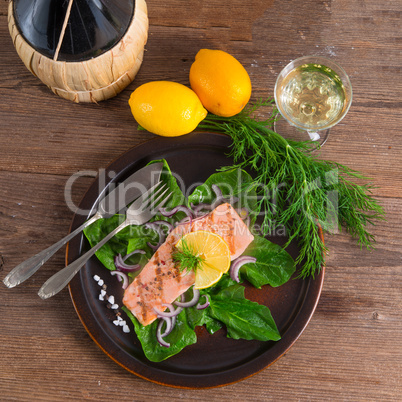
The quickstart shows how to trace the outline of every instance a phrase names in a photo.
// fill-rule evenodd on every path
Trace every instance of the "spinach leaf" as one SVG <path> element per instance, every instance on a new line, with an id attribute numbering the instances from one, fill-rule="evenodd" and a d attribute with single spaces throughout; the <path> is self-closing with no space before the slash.
<path id="1" fill-rule="evenodd" d="M 163 168 L 161 173 L 160 180 L 165 184 L 168 191 L 167 193 L 171 193 L 172 195 L 164 206 L 166 209 L 171 209 L 179 205 L 185 204 L 185 197 L 179 185 L 178 184 L 176 179 L 172 173 L 168 164 L 165 159 L 155 160 L 149 163 L 148 165 L 155 163 L 162 162 L 163 164 Z M 167 219 L 158 214 L 153 220 L 162 218 L 166 220 Z M 182 215 L 183 218 L 186 215 Z M 180 215 L 179 217 L 176 219 L 180 219 Z"/>
<path id="2" fill-rule="evenodd" d="M 207 289 L 203 289 L 212 295 L 217 295 L 220 291 L 237 284 L 237 282 L 231 279 L 230 275 L 227 273 L 228 274 L 224 274 L 217 284 Z"/>
<path id="3" fill-rule="evenodd" d="M 151 258 L 153 251 L 148 245 L 147 243 L 150 239 L 155 240 L 150 236 L 144 236 L 142 237 L 134 237 L 129 239 L 128 241 L 127 250 L 127 254 L 129 254 L 135 251 L 136 250 L 144 250 L 146 253 L 147 259 Z"/>
<path id="4" fill-rule="evenodd" d="M 209 311 L 209 306 L 205 309 L 201 310 L 197 310 L 196 306 L 191 308 L 186 308 L 185 310 L 189 326 L 193 329 L 197 326 L 201 326 L 205 325 L 207 330 L 211 334 L 213 334 L 222 328 L 223 324 L 219 321 L 210 316 Z"/>
<path id="5" fill-rule="evenodd" d="M 147 230 L 142 226 L 132 226 L 128 226 L 118 233 L 96 252 L 97 258 L 101 261 L 104 266 L 110 270 L 115 270 L 114 257 L 119 253 L 124 256 L 139 247 L 134 248 L 129 247 L 130 241 L 134 243 L 134 239 L 141 239 L 140 242 L 147 248 L 140 247 L 147 251 L 149 256 L 151 255 L 151 249 L 145 244 L 148 242 L 153 242 L 157 241 L 157 235 L 155 231 L 151 230 Z M 84 233 L 88 240 L 91 247 L 95 246 L 97 243 L 124 221 L 125 217 L 124 215 L 117 214 L 112 217 L 107 219 L 100 219 L 88 227 L 84 229 Z M 138 263 L 142 256 L 138 255 L 132 257 L 128 263 Z"/>
<path id="6" fill-rule="evenodd" d="M 212 189 L 212 185 L 217 185 L 220 189 L 224 197 L 229 199 L 230 203 L 238 208 L 245 208 L 250 212 L 251 223 L 254 223 L 257 209 L 257 197 L 255 189 L 250 186 L 253 181 L 252 177 L 246 172 L 240 169 L 233 169 L 226 171 L 213 174 L 205 181 L 205 183 L 195 188 L 192 194 L 188 198 L 189 206 L 191 203 L 196 204 L 203 203 L 212 204 L 215 199 L 215 194 Z M 239 200 L 235 203 L 232 202 L 234 195 Z"/>
<path id="7" fill-rule="evenodd" d="M 251 301 L 245 298 L 244 293 L 245 288 L 231 279 L 226 273 L 216 285 L 210 288 L 201 290 L 201 299 L 202 295 L 208 295 L 210 300 L 210 306 L 203 310 L 198 310 L 194 307 L 185 309 L 189 325 L 193 328 L 198 325 L 206 325 L 207 330 L 212 334 L 226 325 L 228 337 L 236 339 L 255 339 L 264 341 L 271 340 L 280 340 L 280 335 L 270 311 L 267 307 Z"/>
<path id="8" fill-rule="evenodd" d="M 185 309 L 187 313 L 187 318 L 189 323 L 192 327 L 205 325 L 209 333 L 212 334 L 216 332 L 224 326 L 222 322 L 212 317 L 210 313 L 210 308 L 208 307 L 202 310 L 197 310 L 196 306 L 194 307 Z M 200 290 L 200 302 L 198 303 L 203 303 L 206 296 L 211 300 L 211 296 L 218 294 L 221 290 L 236 284 L 236 282 L 232 280 L 228 274 L 225 274 L 217 284 L 212 287 L 205 289 Z M 192 298 L 189 295 L 188 299 Z"/>
<path id="9" fill-rule="evenodd" d="M 195 332 L 189 325 L 186 318 L 186 313 L 184 310 L 178 315 L 176 324 L 171 333 L 164 338 L 164 340 L 171 344 L 169 348 L 160 345 L 157 339 L 156 334 L 158 323 L 158 319 L 146 326 L 141 325 L 137 319 L 133 315 L 126 307 L 122 307 L 122 309 L 132 321 L 138 338 L 141 343 L 145 355 L 151 362 L 160 362 L 180 352 L 186 346 L 196 343 L 197 339 Z"/>
<path id="10" fill-rule="evenodd" d="M 185 308 L 187 320 L 191 328 L 195 329 L 196 326 L 201 326 L 205 325 L 209 333 L 212 334 L 216 332 L 223 327 L 223 324 L 215 319 L 209 315 L 209 308 L 198 310 L 196 306 L 189 308 Z M 205 297 L 208 296 L 209 298 L 208 291 L 210 289 L 200 290 L 200 296 L 199 303 L 202 303 L 206 301 Z M 186 300 L 189 300 L 193 297 L 192 292 L 193 294 L 192 287 L 187 293 Z"/>
<path id="11" fill-rule="evenodd" d="M 215 295 L 211 295 L 211 301 L 209 314 L 217 320 L 225 324 L 228 337 L 235 339 L 241 339 L 266 341 L 271 340 L 278 341 L 281 337 L 268 307 L 249 300 L 244 297 L 244 286 L 237 284 L 223 289 Z"/>
<path id="12" fill-rule="evenodd" d="M 288 281 L 296 269 L 296 264 L 292 257 L 280 246 L 271 242 L 265 238 L 256 235 L 253 241 L 245 251 L 244 255 L 255 257 L 257 259 L 256 263 L 248 263 L 242 266 L 240 270 L 240 277 L 249 281 L 254 286 L 257 288 L 261 288 L 261 286 L 268 284 L 274 287 L 280 286 Z"/>

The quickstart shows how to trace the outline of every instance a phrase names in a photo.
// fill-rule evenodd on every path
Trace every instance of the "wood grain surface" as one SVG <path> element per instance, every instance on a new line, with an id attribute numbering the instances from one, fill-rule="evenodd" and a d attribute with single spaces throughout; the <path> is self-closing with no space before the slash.
<path id="1" fill-rule="evenodd" d="M 37 291 L 43 282 L 64 265 L 64 254 L 61 250 L 31 278 L 19 287 L 8 289 L 0 281 L 0 400 L 13 401 L 116 400 L 120 401 L 213 400 L 303 400 L 402 401 L 402 133 L 402 5 L 400 0 L 280 0 L 212 0 L 201 2 L 190 0 L 147 0 L 150 26 L 144 61 L 135 81 L 116 97 L 98 104 L 75 104 L 57 97 L 26 69 L 14 49 L 7 27 L 7 0 L 0 1 L 0 280 L 16 265 L 67 234 L 73 213 L 66 205 L 64 190 L 68 177 L 79 171 L 99 171 L 126 150 L 154 136 L 138 130 L 127 103 L 132 90 L 150 80 L 168 79 L 188 85 L 189 68 L 199 48 L 222 49 L 236 56 L 250 74 L 253 86 L 252 100 L 272 96 L 277 74 L 291 59 L 312 54 L 327 56 L 340 63 L 350 76 L 354 92 L 353 105 L 344 120 L 331 130 L 330 138 L 321 152 L 321 157 L 343 163 L 371 177 L 375 185 L 374 194 L 386 210 L 387 220 L 372 228 L 378 242 L 375 251 L 361 250 L 345 232 L 326 237 L 329 250 L 324 288 L 314 318 L 294 346 L 279 361 L 251 378 L 226 387 L 203 390 L 183 390 L 160 386 L 134 376 L 109 359 L 89 337 L 75 313 L 67 289 L 45 302 L 38 298 Z M 73 200 L 78 203 L 92 181 L 91 176 L 79 180 L 74 187 Z"/>

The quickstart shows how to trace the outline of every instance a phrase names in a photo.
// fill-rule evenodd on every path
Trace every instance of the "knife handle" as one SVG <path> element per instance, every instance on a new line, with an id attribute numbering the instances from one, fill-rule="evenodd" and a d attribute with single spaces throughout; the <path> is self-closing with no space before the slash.
<path id="1" fill-rule="evenodd" d="M 65 237 L 56 243 L 18 265 L 6 276 L 3 282 L 7 287 L 11 288 L 20 284 L 29 278 L 52 256 L 63 246 L 76 235 L 88 226 L 103 216 L 97 213 L 87 221 Z"/>

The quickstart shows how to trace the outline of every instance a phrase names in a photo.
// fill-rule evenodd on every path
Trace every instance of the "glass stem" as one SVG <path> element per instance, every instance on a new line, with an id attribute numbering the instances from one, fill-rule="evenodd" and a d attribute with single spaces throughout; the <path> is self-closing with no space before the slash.
<path id="1" fill-rule="evenodd" d="M 320 138 L 320 134 L 318 132 L 314 131 L 308 131 L 307 129 L 307 133 L 309 134 L 311 140 L 314 141 L 318 141 Z"/>

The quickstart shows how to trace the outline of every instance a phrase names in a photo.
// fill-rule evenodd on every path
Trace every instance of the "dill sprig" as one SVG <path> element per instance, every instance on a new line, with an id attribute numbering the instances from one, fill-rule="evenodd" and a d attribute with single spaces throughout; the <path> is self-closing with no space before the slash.
<path id="1" fill-rule="evenodd" d="M 371 195 L 372 183 L 358 184 L 353 181 L 369 180 L 360 173 L 336 162 L 318 159 L 311 151 L 316 147 L 312 141 L 297 141 L 287 140 L 273 130 L 274 121 L 279 117 L 275 107 L 269 119 L 259 120 L 253 115 L 262 106 L 274 106 L 273 99 L 257 103 L 245 109 L 239 114 L 232 117 L 220 117 L 209 113 L 197 128 L 228 134 L 232 140 L 230 156 L 234 158 L 234 166 L 227 166 L 220 170 L 228 170 L 234 167 L 248 170 L 255 177 L 251 187 L 255 189 L 259 196 L 257 212 L 264 215 L 261 230 L 264 235 L 268 233 L 273 224 L 286 227 L 288 238 L 285 248 L 295 239 L 299 244 L 299 254 L 295 262 L 301 265 L 300 277 L 313 276 L 320 271 L 325 262 L 326 249 L 322 236 L 322 230 L 331 233 L 337 233 L 343 226 L 361 245 L 371 249 L 375 241 L 374 236 L 368 232 L 367 225 L 374 225 L 376 219 L 384 219 L 384 210 Z"/>
<path id="2" fill-rule="evenodd" d="M 183 270 L 189 271 L 193 270 L 195 272 L 201 265 L 204 261 L 203 256 L 197 255 L 185 239 L 182 239 L 180 243 L 180 248 L 176 248 L 172 255 L 173 261 L 180 271 L 185 271 Z"/>

